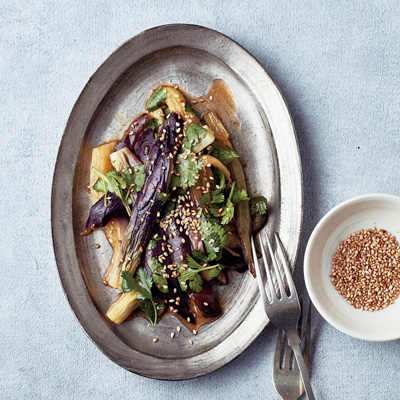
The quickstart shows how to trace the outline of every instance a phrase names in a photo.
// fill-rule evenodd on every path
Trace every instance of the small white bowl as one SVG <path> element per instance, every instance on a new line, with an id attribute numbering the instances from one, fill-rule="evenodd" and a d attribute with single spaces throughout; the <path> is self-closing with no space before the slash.
<path id="1" fill-rule="evenodd" d="M 386 341 L 400 338 L 400 296 L 393 304 L 382 310 L 372 312 L 356 309 L 347 303 L 335 288 L 330 279 L 332 258 L 340 242 L 346 239 L 350 234 L 362 229 L 376 228 L 388 230 L 400 243 L 400 197 L 383 194 L 371 194 L 353 198 L 340 204 L 327 213 L 316 226 L 307 244 L 304 261 L 304 274 L 306 286 L 311 300 L 316 308 L 326 321 L 339 330 L 356 338 L 373 341 Z"/>

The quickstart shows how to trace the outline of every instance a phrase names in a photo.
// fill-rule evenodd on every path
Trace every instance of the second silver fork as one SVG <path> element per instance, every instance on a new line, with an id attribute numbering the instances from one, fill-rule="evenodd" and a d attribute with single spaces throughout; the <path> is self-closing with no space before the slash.
<path id="1" fill-rule="evenodd" d="M 283 342 L 283 331 L 279 327 L 275 352 L 273 370 L 273 380 L 275 388 L 282 400 L 297 400 L 305 392 L 303 387 L 299 369 L 296 361 L 293 357 L 293 352 L 286 338 Z M 306 316 L 304 310 L 303 303 L 301 300 L 301 316 L 299 322 L 299 336 L 304 339 L 304 361 L 309 372 L 310 362 L 310 343 L 311 321 L 311 300 L 309 303 L 308 311 Z M 306 317 L 306 327 L 302 331 L 302 322 Z"/>

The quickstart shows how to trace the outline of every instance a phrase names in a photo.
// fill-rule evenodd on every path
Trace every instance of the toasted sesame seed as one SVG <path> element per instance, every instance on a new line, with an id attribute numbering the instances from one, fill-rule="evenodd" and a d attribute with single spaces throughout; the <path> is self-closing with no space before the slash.
<path id="1" fill-rule="evenodd" d="M 170 335 L 172 339 L 173 338 L 175 337 L 175 333 L 173 332 L 172 331 Z"/>
<path id="2" fill-rule="evenodd" d="M 97 249 L 99 249 L 101 246 L 98 244 L 96 244 L 95 247 Z"/>
<path id="3" fill-rule="evenodd" d="M 193 341 L 191 340 L 189 340 L 190 345 L 193 345 Z"/>
<path id="4" fill-rule="evenodd" d="M 159 340 L 156 336 L 154 339 L 153 337 L 153 341 L 154 343 L 158 341 Z"/>

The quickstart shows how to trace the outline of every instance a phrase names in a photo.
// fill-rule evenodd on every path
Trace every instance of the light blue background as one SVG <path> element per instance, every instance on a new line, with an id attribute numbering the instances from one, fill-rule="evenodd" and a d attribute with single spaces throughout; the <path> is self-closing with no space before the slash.
<path id="1" fill-rule="evenodd" d="M 73 1 L 67 2 L 2 0 L 0 7 L 0 150 L 1 220 L 0 359 L 0 399 L 104 399 L 108 398 L 165 399 L 277 399 L 271 380 L 272 362 L 276 330 L 270 325 L 245 353 L 226 367 L 208 376 L 185 382 L 161 382 L 134 375 L 115 365 L 96 348 L 81 329 L 68 305 L 60 284 L 52 251 L 50 219 L 50 197 L 53 168 L 63 129 L 73 105 L 88 79 L 113 50 L 142 30 L 162 24 L 178 22 L 199 24 L 216 29 L 236 40 L 254 54 L 278 84 L 288 103 L 297 130 L 304 172 L 304 227 L 300 254 L 295 273 L 295 280 L 300 292 L 306 294 L 302 274 L 302 262 L 305 245 L 314 226 L 331 207 L 355 195 L 378 192 L 400 195 L 400 100 L 400 7 L 398 1 L 210 1 Z M 353 339 L 335 330 L 314 311 L 313 328 L 312 384 L 319 399 L 400 399 L 400 342 L 372 343 Z"/>

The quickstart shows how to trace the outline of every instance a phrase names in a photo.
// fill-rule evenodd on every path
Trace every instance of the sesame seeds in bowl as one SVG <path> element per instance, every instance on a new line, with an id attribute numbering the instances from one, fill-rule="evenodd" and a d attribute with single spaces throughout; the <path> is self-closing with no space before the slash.
<path id="1" fill-rule="evenodd" d="M 393 340 L 400 338 L 400 268 L 400 197 L 382 194 L 371 194 L 357 197 L 343 202 L 334 208 L 323 217 L 314 230 L 307 245 L 304 261 L 304 274 L 307 289 L 311 299 L 318 311 L 332 326 L 349 335 L 361 339 L 375 341 Z"/>

